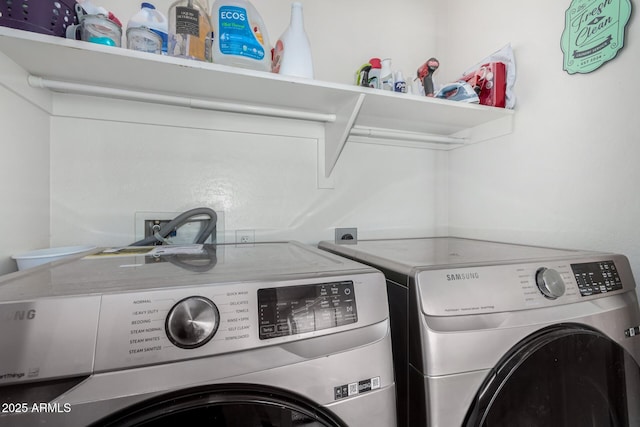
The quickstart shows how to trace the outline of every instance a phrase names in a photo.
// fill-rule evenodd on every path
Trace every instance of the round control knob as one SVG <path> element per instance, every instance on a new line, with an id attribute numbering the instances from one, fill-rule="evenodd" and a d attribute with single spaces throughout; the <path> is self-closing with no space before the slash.
<path id="1" fill-rule="evenodd" d="M 563 295 L 565 291 L 565 284 L 560 274 L 555 270 L 542 267 L 536 271 L 536 282 L 539 289 L 543 294 L 546 297 L 550 299 L 555 299 Z"/>
<path id="2" fill-rule="evenodd" d="M 206 298 L 198 296 L 193 296 L 184 299 L 175 304 L 171 309 L 166 319 L 165 326 L 166 332 L 168 337 L 172 343 L 179 347 L 187 349 L 191 349 L 199 347 L 207 343 L 215 334 L 219 325 L 219 313 L 217 308 L 213 302 Z"/>

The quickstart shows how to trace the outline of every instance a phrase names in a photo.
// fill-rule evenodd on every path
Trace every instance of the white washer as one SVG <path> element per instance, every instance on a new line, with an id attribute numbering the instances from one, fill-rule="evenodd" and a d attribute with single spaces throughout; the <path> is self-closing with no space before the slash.
<path id="1" fill-rule="evenodd" d="M 616 254 L 553 249 L 456 238 L 361 240 L 354 244 L 319 243 L 321 248 L 379 268 L 387 277 L 398 401 L 399 426 L 563 426 L 640 426 L 640 314 L 633 276 L 626 256 Z"/>
<path id="2" fill-rule="evenodd" d="M 369 267 L 295 242 L 282 243 L 207 246 L 193 254 L 148 254 L 148 248 L 136 248 L 109 255 L 80 255 L 80 257 L 0 277 L 0 426 L 48 426 L 127 425 L 304 426 L 395 427 L 395 394 L 385 282 L 382 273 Z"/>

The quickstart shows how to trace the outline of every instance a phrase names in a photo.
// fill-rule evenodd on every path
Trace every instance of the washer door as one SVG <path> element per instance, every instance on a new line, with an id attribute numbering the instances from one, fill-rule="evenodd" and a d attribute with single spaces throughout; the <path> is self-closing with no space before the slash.
<path id="1" fill-rule="evenodd" d="M 326 409 L 297 395 L 273 388 L 240 384 L 204 387 L 180 391 L 164 395 L 145 401 L 112 415 L 106 419 L 96 423 L 92 426 L 117 426 L 162 427 L 189 426 L 242 427 L 345 427 L 347 425 Z"/>
<path id="2" fill-rule="evenodd" d="M 638 397 L 640 393 L 640 369 L 637 363 L 626 350 L 599 332 L 580 325 L 566 324 L 543 329 L 524 340 L 498 364 L 479 391 L 467 415 L 464 426 L 470 427 L 519 426 L 571 427 L 579 426 L 616 427 L 640 425 L 640 413 Z"/>

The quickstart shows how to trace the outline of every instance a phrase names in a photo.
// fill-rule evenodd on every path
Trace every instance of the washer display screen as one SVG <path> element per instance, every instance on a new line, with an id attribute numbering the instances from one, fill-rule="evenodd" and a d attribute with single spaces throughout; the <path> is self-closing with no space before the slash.
<path id="1" fill-rule="evenodd" d="M 601 261 L 597 262 L 575 264 L 571 264 L 572 270 L 582 296 L 586 296 L 618 290 L 622 289 L 622 283 L 617 270 L 613 261 Z"/>
<path id="2" fill-rule="evenodd" d="M 357 322 L 357 312 L 353 281 L 337 282 L 262 289 L 258 289 L 259 325 L 259 339 L 267 339 L 337 327 Z"/>

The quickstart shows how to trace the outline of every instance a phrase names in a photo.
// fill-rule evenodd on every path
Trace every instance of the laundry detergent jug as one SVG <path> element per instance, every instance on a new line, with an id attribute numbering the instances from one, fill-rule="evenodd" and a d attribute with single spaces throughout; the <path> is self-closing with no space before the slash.
<path id="1" fill-rule="evenodd" d="M 163 54 L 167 54 L 168 30 L 168 20 L 161 12 L 157 10 L 153 4 L 147 2 L 143 2 L 139 11 L 130 18 L 127 24 L 127 48 L 137 50 L 144 50 L 130 40 L 131 36 L 135 31 L 139 31 L 139 34 L 145 34 L 139 30 L 134 30 L 145 28 L 159 36 L 160 40 L 160 49 Z M 135 40 L 141 40 L 140 36 Z"/>
<path id="2" fill-rule="evenodd" d="M 271 70 L 271 47 L 266 28 L 259 13 L 249 1 L 243 0 L 216 0 L 211 9 L 211 17 L 214 35 L 212 50 L 213 62 L 221 64 L 266 71 Z"/>

